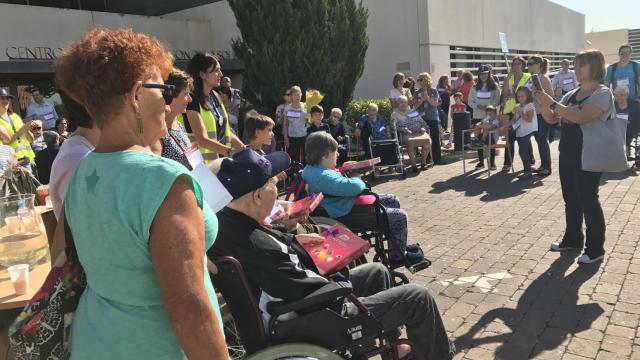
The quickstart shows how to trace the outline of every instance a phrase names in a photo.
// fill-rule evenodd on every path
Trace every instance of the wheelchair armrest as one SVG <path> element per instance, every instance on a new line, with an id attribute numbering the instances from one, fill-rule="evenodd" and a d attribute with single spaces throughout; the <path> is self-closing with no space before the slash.
<path id="1" fill-rule="evenodd" d="M 271 302 L 267 304 L 267 310 L 274 318 L 278 316 L 289 312 L 302 310 L 316 307 L 347 296 L 352 292 L 351 288 L 343 286 L 339 283 L 331 282 L 321 288 L 313 292 L 300 300 L 286 302 L 282 301 Z"/>

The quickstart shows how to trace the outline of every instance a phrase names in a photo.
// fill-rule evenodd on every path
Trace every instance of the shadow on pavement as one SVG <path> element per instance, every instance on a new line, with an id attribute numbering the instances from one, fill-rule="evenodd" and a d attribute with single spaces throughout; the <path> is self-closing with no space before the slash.
<path id="1" fill-rule="evenodd" d="M 451 190 L 466 193 L 463 195 L 472 197 L 481 195 L 480 200 L 485 202 L 489 202 L 514 197 L 525 193 L 527 189 L 530 189 L 544 185 L 542 180 L 535 178 L 528 180 L 521 180 L 516 177 L 517 173 L 513 174 L 509 173 L 503 173 L 499 171 L 493 172 L 491 177 L 487 179 L 487 172 L 486 169 L 479 171 L 475 170 L 451 178 L 445 181 L 434 182 L 429 193 L 438 194 Z"/>
<path id="2" fill-rule="evenodd" d="M 585 304 L 578 304 L 578 293 L 581 285 L 597 273 L 600 263 L 580 266 L 565 277 L 565 273 L 574 261 L 576 253 L 560 253 L 559 258 L 552 263 L 547 271 L 543 273 L 528 286 L 520 297 L 516 309 L 506 308 L 493 309 L 484 314 L 476 324 L 466 333 L 455 340 L 457 350 L 467 349 L 490 343 L 500 343 L 495 352 L 495 359 L 524 359 L 534 357 L 544 351 L 553 350 L 562 344 L 571 334 L 589 329 L 591 325 L 604 311 L 600 305 L 595 303 Z M 479 338 L 478 336 L 486 326 L 497 320 L 510 328 L 512 332 Z"/>

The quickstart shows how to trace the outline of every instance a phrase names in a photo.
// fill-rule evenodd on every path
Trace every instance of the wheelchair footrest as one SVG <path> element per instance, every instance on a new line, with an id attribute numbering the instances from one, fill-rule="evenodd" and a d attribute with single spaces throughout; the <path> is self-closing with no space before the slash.
<path id="1" fill-rule="evenodd" d="M 431 266 L 432 262 L 426 258 L 420 262 L 417 263 L 407 267 L 407 268 L 411 273 L 415 273 L 422 270 L 426 269 Z"/>

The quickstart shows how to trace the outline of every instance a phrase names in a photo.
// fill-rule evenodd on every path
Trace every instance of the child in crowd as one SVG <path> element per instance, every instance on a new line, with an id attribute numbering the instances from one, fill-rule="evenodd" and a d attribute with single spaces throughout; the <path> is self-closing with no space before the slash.
<path id="1" fill-rule="evenodd" d="M 246 115 L 244 123 L 244 130 L 248 140 L 248 147 L 262 155 L 275 151 L 276 150 L 271 148 L 272 142 L 274 135 L 273 130 L 275 123 L 271 118 L 265 115 L 261 115 L 253 110 Z"/>
<path id="2" fill-rule="evenodd" d="M 284 148 L 284 141 L 282 133 L 282 127 L 283 119 L 285 115 L 285 107 L 291 103 L 290 89 L 284 87 L 281 91 L 283 101 L 284 102 L 277 106 L 275 113 L 275 121 L 276 125 L 274 127 L 274 132 L 276 140 L 278 144 L 278 149 L 280 150 Z"/>
<path id="3" fill-rule="evenodd" d="M 491 105 L 487 105 L 485 109 L 486 117 L 474 126 L 476 139 L 472 143 L 473 146 L 478 148 L 478 157 L 479 161 L 475 168 L 479 169 L 484 167 L 484 151 L 483 147 L 486 145 L 496 144 L 498 137 L 496 133 L 492 131 L 500 127 L 500 122 L 495 107 Z M 494 148 L 490 148 L 490 165 L 491 170 L 496 170 L 495 161 L 495 156 L 496 152 Z"/>
<path id="4" fill-rule="evenodd" d="M 495 109 L 492 105 L 487 105 L 485 109 L 486 116 L 478 123 L 473 126 L 475 138 L 472 142 L 472 146 L 477 147 L 482 147 L 488 144 L 495 144 L 496 139 L 493 135 L 491 141 L 489 141 L 489 134 L 495 135 L 490 132 L 490 130 L 493 130 L 499 127 L 500 123 Z"/>
<path id="5" fill-rule="evenodd" d="M 330 130 L 329 125 L 323 122 L 324 114 L 323 108 L 319 105 L 315 105 L 310 108 L 311 124 L 307 128 L 307 136 L 315 132 L 320 131 L 324 131 L 331 134 Z"/>
<path id="6" fill-rule="evenodd" d="M 451 112 L 454 113 L 459 113 L 466 112 L 467 110 L 466 104 L 464 104 L 462 100 L 463 96 L 461 92 L 457 92 L 453 95 L 454 99 L 454 103 L 451 107 Z"/>
<path id="7" fill-rule="evenodd" d="M 465 105 L 462 100 L 463 96 L 461 92 L 456 92 L 453 96 L 454 100 L 454 104 L 451 105 L 451 112 L 452 114 L 459 113 L 463 113 L 467 111 L 466 103 Z M 453 143 L 454 143 L 454 135 L 453 128 L 452 130 L 449 134 L 449 140 L 445 147 L 447 149 L 451 148 Z"/>
<path id="8" fill-rule="evenodd" d="M 531 147 L 530 138 L 538 129 L 537 117 L 531 91 L 526 87 L 522 87 L 517 90 L 516 95 L 517 106 L 513 109 L 514 117 L 512 126 L 515 131 L 519 149 L 519 154 L 524 166 L 524 174 L 520 177 L 523 179 L 532 179 L 531 161 L 532 155 L 530 152 Z"/>

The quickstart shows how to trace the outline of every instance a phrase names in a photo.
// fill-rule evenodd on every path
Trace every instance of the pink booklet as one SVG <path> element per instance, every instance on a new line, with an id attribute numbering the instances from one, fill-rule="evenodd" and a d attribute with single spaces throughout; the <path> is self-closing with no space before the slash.
<path id="1" fill-rule="evenodd" d="M 324 197 L 322 193 L 315 193 L 292 203 L 277 203 L 268 219 L 269 223 L 282 219 L 287 215 L 291 218 L 296 218 L 301 216 L 307 209 L 309 214 L 314 211 L 320 203 Z"/>
<path id="2" fill-rule="evenodd" d="M 370 247 L 369 242 L 357 236 L 347 229 L 339 225 L 335 225 L 321 233 L 324 238 L 324 241 L 303 244 L 305 249 L 313 260 L 321 275 L 328 275 L 336 272 L 342 269 L 368 251 Z"/>

